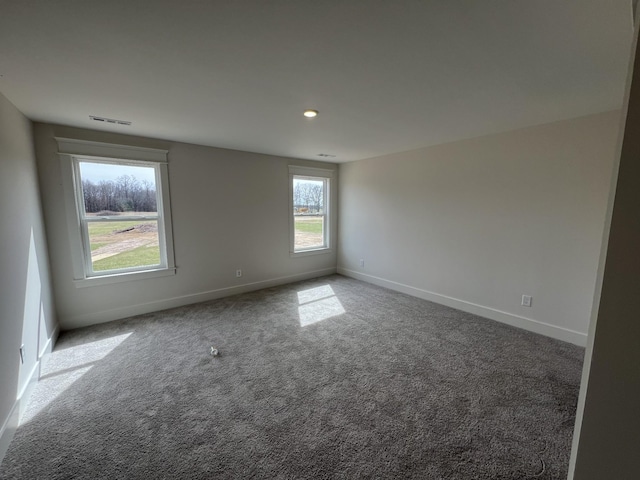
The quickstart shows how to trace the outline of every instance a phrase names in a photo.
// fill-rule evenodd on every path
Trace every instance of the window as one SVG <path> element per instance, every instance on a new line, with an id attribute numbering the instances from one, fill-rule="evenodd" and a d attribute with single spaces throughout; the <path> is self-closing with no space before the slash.
<path id="1" fill-rule="evenodd" d="M 168 189 L 166 159 L 166 151 L 71 140 L 57 138 L 59 145 L 63 159 L 63 175 L 67 197 L 67 213 L 74 266 L 75 280 L 81 286 L 100 284 L 175 273 L 168 203 Z M 95 153 L 90 155 L 74 153 L 77 151 Z M 123 154 L 120 159 L 111 157 L 116 154 Z M 107 158 L 97 154 L 111 154 Z"/>
<path id="2" fill-rule="evenodd" d="M 292 255 L 298 255 L 318 253 L 324 253 L 330 250 L 330 182 L 334 171 L 313 168 L 289 166 L 290 178 L 290 251 Z"/>

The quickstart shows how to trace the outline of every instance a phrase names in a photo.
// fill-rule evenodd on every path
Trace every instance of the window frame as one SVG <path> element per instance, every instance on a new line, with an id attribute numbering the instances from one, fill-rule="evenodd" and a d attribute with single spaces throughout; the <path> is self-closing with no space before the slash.
<path id="1" fill-rule="evenodd" d="M 163 269 L 167 267 L 166 246 L 164 231 L 164 217 L 162 213 L 162 194 L 159 163 L 155 162 L 96 158 L 84 156 L 72 156 L 77 211 L 83 245 L 85 276 L 87 278 L 141 271 Z M 153 168 L 155 179 L 155 191 L 157 210 L 155 216 L 129 215 L 119 215 L 113 218 L 97 217 L 91 217 L 86 214 L 86 206 L 84 200 L 84 192 L 80 167 L 80 162 L 85 163 L 106 164 L 124 166 L 136 166 L 148 168 Z M 92 253 L 90 247 L 89 224 L 94 223 L 104 223 L 130 221 L 153 220 L 157 222 L 157 226 L 160 256 L 159 264 L 107 270 L 103 271 L 95 271 L 93 267 Z"/>
<path id="2" fill-rule="evenodd" d="M 56 137 L 62 164 L 62 175 L 65 197 L 74 284 L 78 287 L 94 286 L 155 277 L 174 275 L 176 270 L 174 258 L 167 162 L 167 150 L 163 150 L 69 139 Z M 115 270 L 93 271 L 88 234 L 88 224 L 94 221 L 107 222 L 111 221 L 144 220 L 146 216 L 120 216 L 116 219 L 86 220 L 83 190 L 81 185 L 80 164 L 83 161 L 98 163 L 151 167 L 155 169 L 156 189 L 157 215 L 147 217 L 157 221 L 160 252 L 160 265 L 133 267 Z"/>
<path id="3" fill-rule="evenodd" d="M 334 177 L 334 171 L 327 169 L 289 165 L 289 251 L 291 257 L 299 257 L 311 255 L 332 253 L 332 242 L 331 238 L 332 230 L 331 222 L 332 222 L 331 204 L 332 181 Z M 323 193 L 324 207 L 322 215 L 324 219 L 323 224 L 323 246 L 300 249 L 295 249 L 295 226 L 294 203 L 293 195 L 294 191 L 294 178 L 305 179 L 323 182 Z"/>

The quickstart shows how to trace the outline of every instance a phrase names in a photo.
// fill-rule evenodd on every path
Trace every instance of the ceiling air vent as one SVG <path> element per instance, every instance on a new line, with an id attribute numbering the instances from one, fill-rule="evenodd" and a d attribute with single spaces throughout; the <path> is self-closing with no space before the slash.
<path id="1" fill-rule="evenodd" d="M 95 121 L 113 124 L 130 126 L 132 123 L 131 121 L 127 121 L 114 119 L 103 117 L 94 116 L 90 115 L 90 119 Z"/>
<path id="2" fill-rule="evenodd" d="M 334 158 L 337 156 L 335 155 L 324 153 L 320 153 L 316 155 L 320 157 L 330 158 Z"/>

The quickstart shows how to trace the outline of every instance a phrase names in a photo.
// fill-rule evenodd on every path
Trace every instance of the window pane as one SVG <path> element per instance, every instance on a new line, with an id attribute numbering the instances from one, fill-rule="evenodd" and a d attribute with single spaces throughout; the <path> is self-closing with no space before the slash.
<path id="1" fill-rule="evenodd" d="M 325 203 L 324 195 L 325 189 L 325 180 L 320 179 L 319 180 L 293 176 L 293 204 L 294 226 L 294 251 L 297 250 L 325 247 L 324 223 Z"/>
<path id="2" fill-rule="evenodd" d="M 116 214 L 137 215 L 150 215 L 157 214 L 155 168 L 150 167 L 79 161 L 85 213 L 89 216 L 110 216 Z"/>
<path id="3" fill-rule="evenodd" d="M 160 265 L 160 253 L 157 221 L 153 220 L 142 221 L 102 222 L 98 221 L 88 222 L 88 227 L 92 266 L 94 271 L 104 271 L 146 266 Z"/>
<path id="4" fill-rule="evenodd" d="M 324 213 L 324 181 L 320 180 L 313 180 L 297 178 L 294 177 L 293 184 L 293 200 L 294 214 L 313 214 Z"/>
<path id="5" fill-rule="evenodd" d="M 295 227 L 294 237 L 295 235 L 294 249 L 297 250 L 318 247 L 324 247 L 324 217 L 322 216 L 302 214 L 298 214 L 294 215 Z"/>

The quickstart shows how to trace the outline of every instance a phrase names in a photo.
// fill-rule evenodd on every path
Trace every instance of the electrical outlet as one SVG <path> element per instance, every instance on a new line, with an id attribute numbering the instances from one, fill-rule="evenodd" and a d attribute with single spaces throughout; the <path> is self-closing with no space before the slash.
<path id="1" fill-rule="evenodd" d="M 20 354 L 21 364 L 24 364 L 25 356 L 25 348 L 24 344 L 22 345 L 21 345 L 19 350 Z"/>
<path id="2" fill-rule="evenodd" d="M 364 267 L 364 259 L 360 259 L 359 264 L 360 262 L 360 267 Z"/>
<path id="3" fill-rule="evenodd" d="M 238 278 L 242 277 L 242 271 L 241 269 L 237 269 L 236 272 L 236 277 Z"/>
<path id="4" fill-rule="evenodd" d="M 522 300 L 521 305 L 527 307 L 531 307 L 532 305 L 532 297 L 528 295 L 522 295 Z"/>

